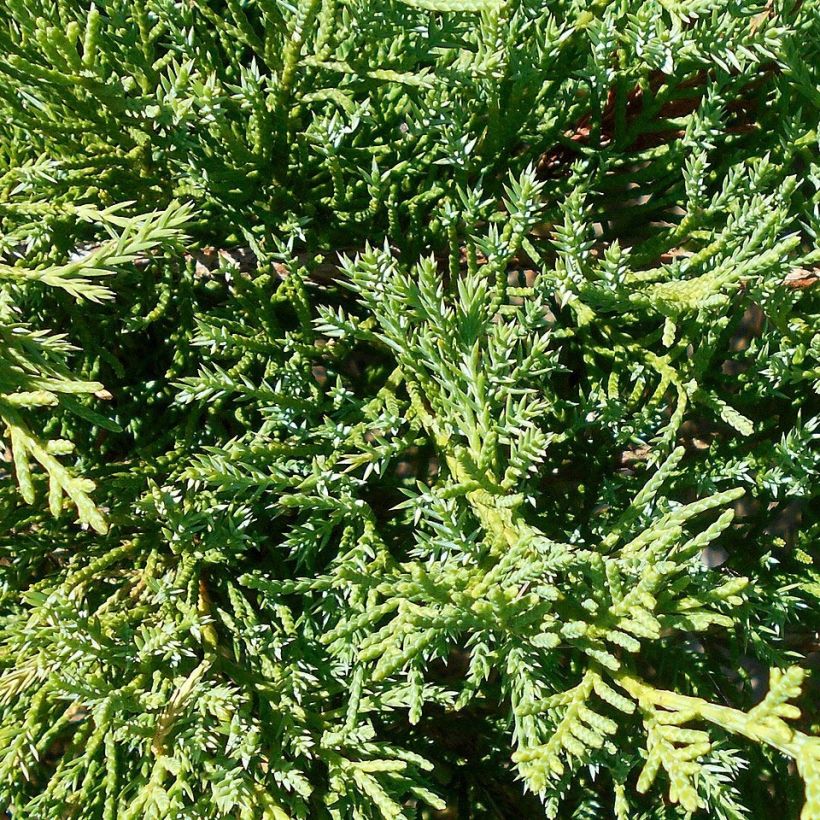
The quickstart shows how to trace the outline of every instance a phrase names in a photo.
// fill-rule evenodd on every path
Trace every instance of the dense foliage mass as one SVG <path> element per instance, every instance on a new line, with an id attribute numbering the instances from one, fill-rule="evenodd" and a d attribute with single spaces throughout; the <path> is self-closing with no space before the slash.
<path id="1" fill-rule="evenodd" d="M 808 680 L 820 585 L 816 567 L 820 366 L 820 151 L 820 6 L 816 0 L 34 0 L 0 0 L 0 807 L 10 818 L 536 818 L 820 818 L 820 739 Z"/>

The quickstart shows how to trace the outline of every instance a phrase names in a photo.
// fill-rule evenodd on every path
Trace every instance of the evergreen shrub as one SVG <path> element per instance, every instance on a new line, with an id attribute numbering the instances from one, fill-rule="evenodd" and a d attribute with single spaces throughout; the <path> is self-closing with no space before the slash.
<path id="1" fill-rule="evenodd" d="M 820 353 L 820 150 L 820 2 L 811 0 L 0 0 L 0 809 L 10 818 L 308 818 L 820 818 L 818 699 L 806 675 L 816 657 Z"/>

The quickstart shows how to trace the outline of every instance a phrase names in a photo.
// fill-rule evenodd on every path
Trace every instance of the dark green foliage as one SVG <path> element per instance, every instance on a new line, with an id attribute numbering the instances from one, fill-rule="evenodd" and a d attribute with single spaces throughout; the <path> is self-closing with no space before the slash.
<path id="1" fill-rule="evenodd" d="M 673 818 L 820 818 L 820 756 L 815 695 L 805 677 L 817 625 L 820 347 L 819 5 L 816 0 L 292 0 L 0 0 L 0 777 L 0 807 L 12 818 Z"/>

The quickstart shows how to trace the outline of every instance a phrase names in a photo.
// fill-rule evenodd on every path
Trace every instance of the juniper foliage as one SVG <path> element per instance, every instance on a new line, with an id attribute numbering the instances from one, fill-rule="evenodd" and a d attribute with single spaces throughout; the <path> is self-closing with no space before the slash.
<path id="1" fill-rule="evenodd" d="M 820 373 L 818 91 L 820 7 L 812 0 L 104 0 L 0 0 L 0 416 L 5 451 L 0 484 L 0 805 L 11 818 L 335 818 L 466 817 L 764 818 L 775 804 L 789 817 L 820 818 L 820 743 L 806 673 L 820 590 L 816 566 Z"/>

